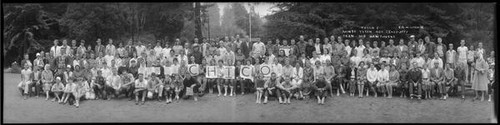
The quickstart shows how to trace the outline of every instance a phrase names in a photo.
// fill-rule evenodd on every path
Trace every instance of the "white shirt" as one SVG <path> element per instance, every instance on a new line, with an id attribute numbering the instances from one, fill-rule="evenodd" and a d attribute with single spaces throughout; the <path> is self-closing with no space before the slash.
<path id="1" fill-rule="evenodd" d="M 254 53 L 264 54 L 265 50 L 265 46 L 264 43 L 260 42 L 257 42 L 253 44 L 253 48 L 252 48 Z"/>
<path id="2" fill-rule="evenodd" d="M 436 58 L 438 59 L 435 58 L 433 59 L 432 60 L 432 64 L 433 68 L 436 62 L 439 63 L 438 66 L 439 68 L 443 68 L 443 62 L 441 58 Z"/>
<path id="3" fill-rule="evenodd" d="M 163 48 L 162 52 L 164 57 L 166 57 L 170 56 L 170 54 L 171 48 Z"/>
<path id="4" fill-rule="evenodd" d="M 113 56 L 108 55 L 104 56 L 104 58 L 106 62 L 108 67 L 112 67 L 112 63 L 111 62 L 114 58 L 114 56 Z M 115 63 L 116 63 L 116 62 L 115 61 Z"/>
<path id="5" fill-rule="evenodd" d="M 465 46 L 461 46 L 457 48 L 458 55 L 458 59 L 459 61 L 463 61 L 466 62 L 467 58 L 467 56 L 468 48 Z"/>
<path id="6" fill-rule="evenodd" d="M 302 79 L 303 77 L 303 68 L 301 67 L 300 66 L 298 70 L 297 67 L 293 67 L 292 78 L 297 79 Z"/>
<path id="7" fill-rule="evenodd" d="M 145 50 L 145 46 L 141 45 L 140 46 L 136 46 L 137 57 L 138 56 L 140 56 L 143 52 Z"/>
<path id="8" fill-rule="evenodd" d="M 356 56 L 359 57 L 363 57 L 364 55 L 363 50 L 366 48 L 364 47 L 366 46 L 362 45 L 355 48 L 356 52 L 357 50 Z"/>
<path id="9" fill-rule="evenodd" d="M 455 50 L 451 50 L 451 49 L 447 51 L 446 54 L 447 63 L 454 63 L 456 59 L 455 60 L 456 56 L 456 51 Z M 466 58 L 464 58 L 464 61 L 466 61 Z"/>
<path id="10" fill-rule="evenodd" d="M 350 56 L 351 54 L 352 48 L 350 46 L 346 46 L 345 49 L 346 53 L 347 51 L 347 56 Z"/>
<path id="11" fill-rule="evenodd" d="M 389 71 L 385 69 L 381 69 L 378 73 L 378 80 L 382 82 L 385 82 L 389 80 Z"/>
<path id="12" fill-rule="evenodd" d="M 367 80 L 370 82 L 375 82 L 378 78 L 378 71 L 375 69 L 370 69 L 372 68 L 368 69 L 367 74 Z"/>
<path id="13" fill-rule="evenodd" d="M 111 44 L 112 45 L 109 44 L 107 45 L 106 46 L 106 54 L 110 54 L 114 56 L 116 54 L 116 50 L 115 46 Z"/>
<path id="14" fill-rule="evenodd" d="M 321 44 L 315 44 L 315 51 L 317 52 L 321 52 Z"/>
<path id="15" fill-rule="evenodd" d="M 275 74 L 276 72 L 276 76 L 280 77 L 282 74 L 282 72 L 283 68 L 281 64 L 277 63 L 278 64 L 271 64 L 272 70 Z"/>
<path id="16" fill-rule="evenodd" d="M 476 53 L 478 57 L 478 58 L 485 59 L 483 57 L 484 53 L 484 49 L 482 48 L 478 48 Z"/>
<path id="17" fill-rule="evenodd" d="M 155 53 L 155 56 L 158 57 L 159 57 L 160 54 L 163 53 L 162 49 L 163 51 L 162 47 L 158 46 L 157 45 L 154 49 Z"/>
<path id="18" fill-rule="evenodd" d="M 54 55 L 52 56 L 56 57 L 61 56 L 61 54 L 60 50 L 61 46 L 52 46 L 50 50 Z"/>
<path id="19" fill-rule="evenodd" d="M 423 57 L 418 57 L 416 58 L 415 59 L 416 64 L 417 62 L 417 66 L 422 68 L 426 61 L 425 60 Z"/>

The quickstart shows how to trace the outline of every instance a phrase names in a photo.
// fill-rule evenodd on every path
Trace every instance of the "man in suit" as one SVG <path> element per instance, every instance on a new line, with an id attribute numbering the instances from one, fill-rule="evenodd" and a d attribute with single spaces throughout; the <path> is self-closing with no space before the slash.
<path id="1" fill-rule="evenodd" d="M 250 40 L 247 34 L 245 37 L 245 40 L 239 45 L 241 50 L 242 50 L 243 55 L 244 53 L 245 58 L 249 58 L 249 54 L 252 49 L 253 42 L 252 44 L 251 41 L 248 40 Z"/>
<path id="2" fill-rule="evenodd" d="M 105 46 L 101 44 L 101 40 L 99 37 L 96 42 L 97 42 L 97 46 L 96 44 L 94 48 L 95 54 L 99 57 L 101 57 L 100 53 L 104 54 L 105 52 Z"/>
<path id="3" fill-rule="evenodd" d="M 430 89 L 431 95 L 433 94 L 436 87 L 437 85 L 438 89 L 438 92 L 440 95 L 441 96 L 440 99 L 443 99 L 443 92 L 446 91 L 442 89 L 444 84 L 444 73 L 442 68 L 440 67 L 438 62 L 435 62 L 434 64 L 434 68 L 431 69 L 431 78 Z M 432 96 L 431 97 L 432 99 Z"/>

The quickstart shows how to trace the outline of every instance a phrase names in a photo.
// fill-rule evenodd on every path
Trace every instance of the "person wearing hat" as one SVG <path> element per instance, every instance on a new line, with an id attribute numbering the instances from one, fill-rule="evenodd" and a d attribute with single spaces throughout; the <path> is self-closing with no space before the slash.
<path id="1" fill-rule="evenodd" d="M 21 81 L 18 85 L 19 91 L 20 89 L 21 94 L 26 100 L 29 95 L 31 86 L 32 86 L 33 77 L 33 73 L 30 67 L 30 65 L 26 64 L 25 64 L 23 69 L 21 71 Z"/>
<path id="2" fill-rule="evenodd" d="M 33 65 L 33 71 L 37 71 L 38 69 L 43 68 L 44 64 L 43 58 L 42 57 L 40 53 L 36 53 L 36 58 L 33 62 L 34 67 Z"/>
<path id="3" fill-rule="evenodd" d="M 51 91 L 54 93 L 55 97 L 59 103 L 62 102 L 61 95 L 63 94 L 65 86 L 64 85 L 61 81 L 61 78 L 60 77 L 56 77 L 56 80 L 54 85 L 52 85 Z"/>

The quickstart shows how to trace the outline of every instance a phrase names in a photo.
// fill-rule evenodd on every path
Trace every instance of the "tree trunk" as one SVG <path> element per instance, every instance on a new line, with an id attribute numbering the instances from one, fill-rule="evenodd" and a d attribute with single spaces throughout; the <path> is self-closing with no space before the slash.
<path id="1" fill-rule="evenodd" d="M 196 12 L 194 12 L 195 16 L 195 34 L 197 38 L 202 38 L 201 20 L 200 11 L 201 13 L 200 8 L 200 2 L 196 2 L 195 5 L 194 11 Z"/>

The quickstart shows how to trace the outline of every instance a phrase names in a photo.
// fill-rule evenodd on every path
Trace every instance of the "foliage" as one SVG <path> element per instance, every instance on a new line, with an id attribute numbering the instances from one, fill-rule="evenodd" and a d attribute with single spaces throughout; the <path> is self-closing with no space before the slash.
<path id="1" fill-rule="evenodd" d="M 480 41 L 492 43 L 493 37 L 493 13 L 494 11 L 493 4 L 483 3 L 424 3 L 420 4 L 400 3 L 396 4 L 378 3 L 337 3 L 333 4 L 317 3 L 290 3 L 280 3 L 276 4 L 277 11 L 273 15 L 266 16 L 267 22 L 264 24 L 266 37 L 271 38 L 296 38 L 300 35 L 304 35 L 309 38 L 316 37 L 323 37 L 333 35 L 339 35 L 343 29 L 361 26 L 369 26 L 392 27 L 402 25 L 421 25 L 427 27 L 418 34 L 414 34 L 420 38 L 429 35 L 433 38 L 442 37 L 445 43 L 451 43 L 458 44 L 459 40 L 465 38 L 470 38 L 473 42 Z"/>

